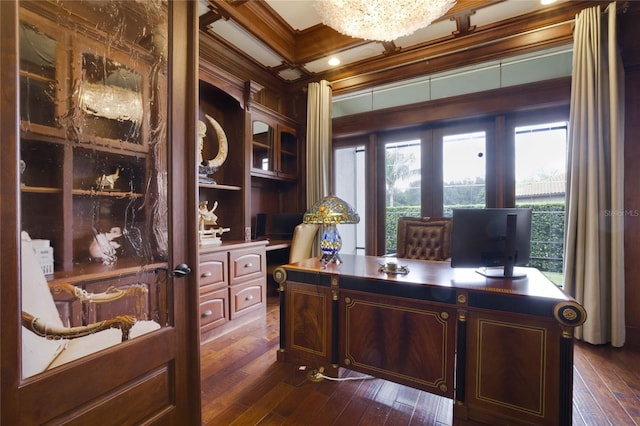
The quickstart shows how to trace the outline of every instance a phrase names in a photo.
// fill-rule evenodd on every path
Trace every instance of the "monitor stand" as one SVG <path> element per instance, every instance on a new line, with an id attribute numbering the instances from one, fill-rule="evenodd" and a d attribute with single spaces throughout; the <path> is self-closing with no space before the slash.
<path id="1" fill-rule="evenodd" d="M 475 272 L 488 278 L 506 279 L 504 278 L 515 279 L 520 279 L 526 277 L 526 270 L 522 268 L 513 267 L 513 273 L 505 275 L 505 268 L 500 266 L 498 267 L 485 267 L 477 268 Z"/>

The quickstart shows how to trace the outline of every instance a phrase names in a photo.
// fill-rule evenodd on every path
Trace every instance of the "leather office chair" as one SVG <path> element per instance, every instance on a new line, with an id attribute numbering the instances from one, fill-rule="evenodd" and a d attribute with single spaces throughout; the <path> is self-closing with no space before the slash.
<path id="1" fill-rule="evenodd" d="M 442 217 L 438 218 L 401 217 L 398 219 L 397 236 L 397 252 L 396 257 L 401 258 L 432 260 L 446 260 L 450 258 L 451 232 L 452 222 L 451 218 Z"/>

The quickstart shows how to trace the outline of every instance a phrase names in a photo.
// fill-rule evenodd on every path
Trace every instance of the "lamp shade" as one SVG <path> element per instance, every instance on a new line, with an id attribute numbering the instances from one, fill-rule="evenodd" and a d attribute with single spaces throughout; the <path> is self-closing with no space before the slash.
<path id="1" fill-rule="evenodd" d="M 332 195 L 323 198 L 317 202 L 304 214 L 303 221 L 305 223 L 329 225 L 343 224 L 354 224 L 359 223 L 360 219 L 358 214 L 354 210 L 347 202 L 338 197 Z"/>
<path id="2" fill-rule="evenodd" d="M 360 220 L 359 216 L 347 202 L 335 196 L 327 196 L 314 204 L 305 214 L 303 218 L 303 223 L 320 224 L 324 227 L 320 243 L 322 254 L 321 260 L 326 263 L 341 263 L 339 252 L 342 246 L 342 240 L 337 229 L 337 224 L 356 224 Z"/>

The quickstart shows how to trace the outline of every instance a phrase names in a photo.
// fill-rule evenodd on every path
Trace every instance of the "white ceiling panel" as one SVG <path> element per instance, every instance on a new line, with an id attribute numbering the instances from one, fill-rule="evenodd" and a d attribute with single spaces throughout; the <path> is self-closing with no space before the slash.
<path id="1" fill-rule="evenodd" d="M 209 25 L 209 28 L 218 35 L 244 52 L 258 62 L 268 67 L 275 67 L 282 64 L 283 58 L 277 55 L 264 44 L 236 24 L 230 21 L 219 20 Z"/>
<path id="2" fill-rule="evenodd" d="M 269 6 L 275 10 L 281 17 L 285 19 L 292 28 L 298 30 L 303 30 L 321 23 L 320 18 L 312 4 L 314 2 L 307 0 L 266 0 Z"/>
<path id="3" fill-rule="evenodd" d="M 490 24 L 498 21 L 533 12 L 541 8 L 540 0 L 507 0 L 506 2 L 493 5 L 479 10 L 471 16 L 470 21 L 471 25 L 481 26 Z"/>
<path id="4" fill-rule="evenodd" d="M 351 49 L 345 50 L 334 55 L 332 55 L 339 58 L 342 66 L 347 65 L 362 60 L 379 56 L 384 52 L 384 48 L 382 44 L 377 42 L 372 42 Z M 332 68 L 328 63 L 328 57 L 305 64 L 305 69 L 313 73 L 322 72 Z"/>
<path id="5" fill-rule="evenodd" d="M 278 73 L 279 76 L 285 80 L 290 81 L 294 81 L 302 77 L 302 73 L 298 70 L 289 68 L 290 69 L 283 70 Z"/>
<path id="6" fill-rule="evenodd" d="M 457 30 L 456 22 L 449 20 L 439 21 L 419 30 L 407 36 L 398 38 L 393 42 L 399 47 L 404 48 L 425 42 L 425 41 L 437 39 L 450 36 L 453 32 Z"/>

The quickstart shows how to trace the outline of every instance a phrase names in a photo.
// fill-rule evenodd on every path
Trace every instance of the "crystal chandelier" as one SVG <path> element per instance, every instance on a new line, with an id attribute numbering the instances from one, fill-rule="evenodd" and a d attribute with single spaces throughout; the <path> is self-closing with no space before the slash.
<path id="1" fill-rule="evenodd" d="M 410 34 L 419 29 L 425 27 L 442 16 L 455 4 L 457 0 L 315 0 L 314 5 L 323 23 L 343 34 L 358 38 L 380 41 L 391 41 Z"/>

